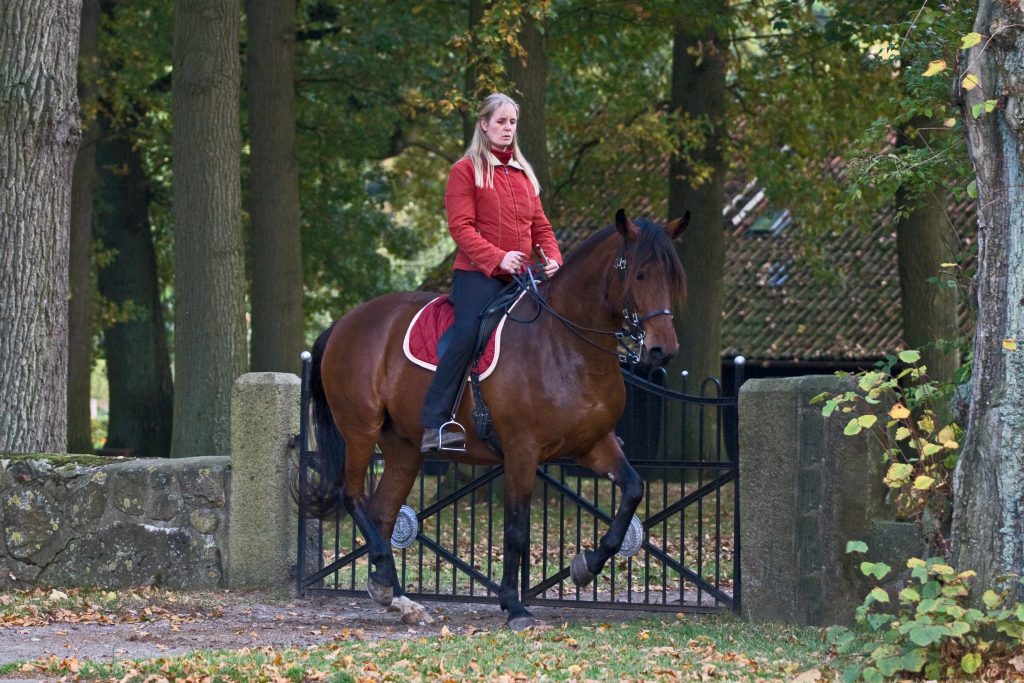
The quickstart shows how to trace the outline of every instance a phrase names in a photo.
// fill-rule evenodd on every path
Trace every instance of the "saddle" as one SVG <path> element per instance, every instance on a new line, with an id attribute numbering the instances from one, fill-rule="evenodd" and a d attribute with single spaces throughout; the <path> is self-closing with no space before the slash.
<path id="1" fill-rule="evenodd" d="M 479 383 L 490 375 L 496 367 L 501 347 L 501 336 L 508 313 L 525 292 L 518 283 L 513 282 L 496 294 L 487 305 L 481 315 L 468 379 L 471 383 L 474 399 L 473 417 L 478 436 L 496 452 L 501 453 L 500 441 L 492 428 L 490 414 L 479 388 Z M 432 300 L 416 313 L 407 329 L 403 342 L 403 349 L 407 358 L 416 365 L 434 371 L 450 339 L 454 317 L 454 307 L 449 301 L 446 294 Z M 452 412 L 458 411 L 457 403 Z"/>

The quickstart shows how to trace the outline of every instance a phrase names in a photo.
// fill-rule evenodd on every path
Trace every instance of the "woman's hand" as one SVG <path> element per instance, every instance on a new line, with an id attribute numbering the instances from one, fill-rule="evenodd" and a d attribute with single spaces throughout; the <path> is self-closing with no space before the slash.
<path id="1" fill-rule="evenodd" d="M 544 271 L 546 278 L 550 279 L 556 272 L 560 267 L 558 263 L 554 260 L 549 258 L 546 263 L 544 267 Z"/>
<path id="2" fill-rule="evenodd" d="M 527 258 L 524 253 L 517 251 L 508 251 L 502 259 L 499 265 L 499 269 L 509 274 L 516 274 L 527 264 Z"/>

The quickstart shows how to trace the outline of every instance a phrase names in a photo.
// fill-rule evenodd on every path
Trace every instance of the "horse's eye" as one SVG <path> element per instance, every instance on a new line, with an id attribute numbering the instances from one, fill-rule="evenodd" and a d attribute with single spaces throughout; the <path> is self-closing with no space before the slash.
<path id="1" fill-rule="evenodd" d="M 636 279 L 639 281 L 644 279 L 644 274 L 642 271 L 638 271 L 636 275 Z"/>

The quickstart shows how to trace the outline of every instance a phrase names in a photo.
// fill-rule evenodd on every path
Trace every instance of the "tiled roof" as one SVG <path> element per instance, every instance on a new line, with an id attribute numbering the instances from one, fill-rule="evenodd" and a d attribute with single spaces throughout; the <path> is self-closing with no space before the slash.
<path id="1" fill-rule="evenodd" d="M 798 244 L 800 225 L 787 211 L 771 207 L 757 182 L 727 184 L 727 202 L 723 214 L 725 256 L 722 358 L 744 355 L 748 360 L 793 361 L 858 361 L 876 359 L 903 348 L 895 229 L 891 210 L 879 214 L 869 230 L 856 225 L 816 240 L 821 252 L 831 260 L 825 265 L 828 277 L 801 262 Z M 598 228 L 609 223 L 619 205 L 626 206 L 631 215 L 645 215 L 655 220 L 664 220 L 664 201 L 636 200 L 630 202 L 616 196 L 614 206 L 596 206 L 607 202 L 595 201 L 590 216 L 600 219 L 598 223 L 582 219 L 555 230 L 565 254 Z M 950 216 L 966 242 L 973 238 L 975 217 L 973 203 L 966 202 L 950 208 Z M 453 255 L 435 269 L 422 288 L 444 291 L 449 287 Z M 966 310 L 961 310 L 961 328 L 969 329 Z"/>

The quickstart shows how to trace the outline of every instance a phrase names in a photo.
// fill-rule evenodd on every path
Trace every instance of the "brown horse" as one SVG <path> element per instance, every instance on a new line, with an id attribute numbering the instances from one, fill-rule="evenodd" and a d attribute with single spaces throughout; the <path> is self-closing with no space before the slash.
<path id="1" fill-rule="evenodd" d="M 690 214 L 663 227 L 646 221 L 631 222 L 620 209 L 614 225 L 596 233 L 572 253 L 555 277 L 539 285 L 535 297 L 521 301 L 516 308 L 503 333 L 501 362 L 480 388 L 504 452 L 495 454 L 469 428 L 465 453 L 440 452 L 449 459 L 476 464 L 504 464 L 504 562 L 499 596 L 501 608 L 509 612 L 507 626 L 517 630 L 536 623 L 519 596 L 520 561 L 528 557 L 527 538 L 531 494 L 538 464 L 564 456 L 615 482 L 622 492 L 620 507 L 597 547 L 575 557 L 570 574 L 577 585 L 587 585 L 619 549 L 643 493 L 643 481 L 627 461 L 612 430 L 624 409 L 625 397 L 616 333 L 625 328 L 640 345 L 640 364 L 662 366 L 679 350 L 670 308 L 685 298 L 686 278 L 671 241 L 683 233 Z M 424 609 L 404 596 L 389 543 L 399 508 L 407 497 L 421 466 L 419 416 L 431 373 L 404 358 L 401 342 L 412 317 L 436 295 L 418 292 L 389 294 L 364 303 L 334 323 L 314 344 L 310 389 L 319 451 L 314 456 L 307 499 L 300 501 L 304 513 L 324 518 L 342 503 L 367 541 L 371 569 L 367 583 L 370 595 L 381 604 L 402 610 L 404 619 L 429 620 Z M 364 481 L 377 444 L 383 453 L 384 471 L 373 496 L 366 497 Z M 460 422 L 468 426 L 474 401 L 467 391 L 457 414 Z"/>

